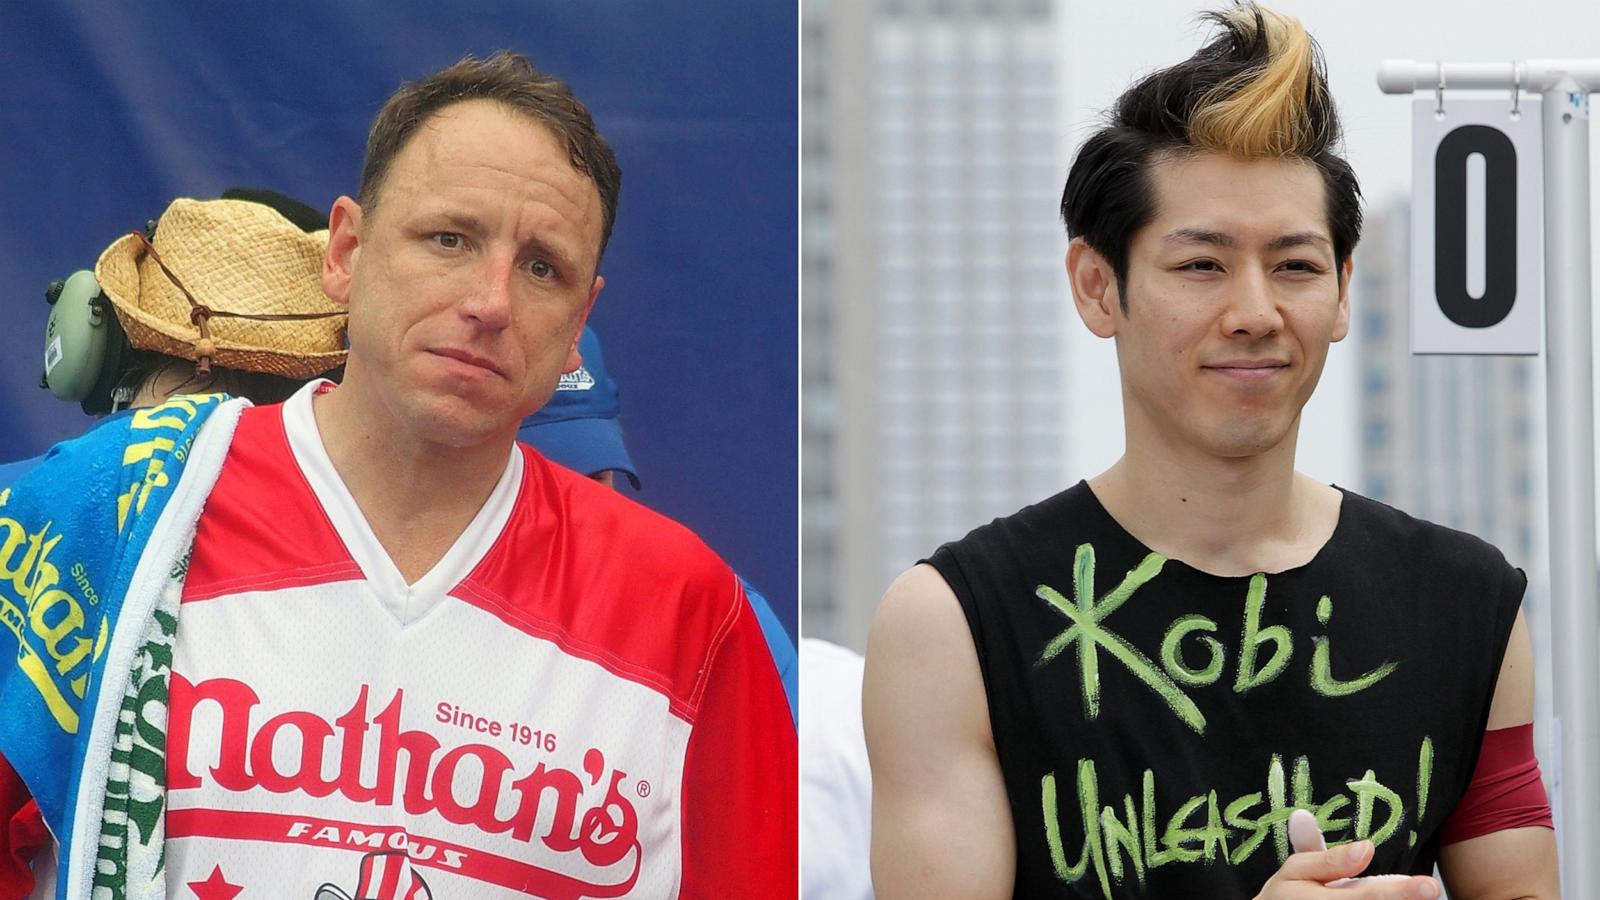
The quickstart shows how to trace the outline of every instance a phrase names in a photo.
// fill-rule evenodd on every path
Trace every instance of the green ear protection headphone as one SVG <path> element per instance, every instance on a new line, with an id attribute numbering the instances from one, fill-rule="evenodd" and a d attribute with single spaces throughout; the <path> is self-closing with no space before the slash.
<path id="1" fill-rule="evenodd" d="M 90 270 L 80 270 L 67 278 L 51 282 L 44 295 L 52 308 L 46 328 L 43 375 L 39 384 L 60 399 L 79 402 L 86 415 L 101 416 L 131 401 L 136 386 L 120 384 L 132 347 L 108 299 Z M 327 216 L 291 197 L 267 189 L 236 187 L 223 192 L 222 199 L 244 200 L 270 206 L 307 233 L 328 228 Z M 151 219 L 146 225 L 145 234 L 154 240 L 157 222 Z"/>
<path id="2" fill-rule="evenodd" d="M 123 369 L 122 362 L 131 347 L 116 315 L 91 271 L 81 270 L 64 279 L 51 282 L 44 295 L 51 308 L 46 329 L 44 355 L 44 373 L 39 384 L 60 399 L 79 402 L 86 415 L 103 415 L 131 399 L 115 382 Z"/>

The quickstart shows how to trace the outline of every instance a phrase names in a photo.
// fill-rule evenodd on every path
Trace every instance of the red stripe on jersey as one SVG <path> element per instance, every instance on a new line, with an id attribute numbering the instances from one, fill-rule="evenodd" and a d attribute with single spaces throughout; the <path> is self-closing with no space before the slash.
<path id="1" fill-rule="evenodd" d="M 342 542 L 292 455 L 284 426 L 281 405 L 251 408 L 243 412 L 216 484 L 199 519 L 191 565 L 185 581 L 184 603 L 247 591 L 297 587 L 361 578 L 361 571 Z"/>
<path id="2" fill-rule="evenodd" d="M 530 448 L 523 447 L 526 462 L 517 513 L 477 568 L 450 594 L 492 613 L 514 627 L 546 639 L 615 673 L 667 693 L 675 714 L 693 722 L 709 660 L 745 603 L 733 572 L 690 531 L 601 484 L 549 462 Z"/>
<path id="3" fill-rule="evenodd" d="M 503 623 L 524 633 L 547 640 L 557 645 L 564 654 L 594 663 L 617 677 L 650 687 L 667 697 L 670 713 L 693 725 L 693 710 L 689 703 L 675 694 L 671 683 L 650 669 L 635 665 L 599 646 L 586 643 L 565 632 L 557 624 L 542 621 L 520 610 L 499 597 L 477 588 L 468 581 L 454 590 L 453 596 L 494 615 Z"/>

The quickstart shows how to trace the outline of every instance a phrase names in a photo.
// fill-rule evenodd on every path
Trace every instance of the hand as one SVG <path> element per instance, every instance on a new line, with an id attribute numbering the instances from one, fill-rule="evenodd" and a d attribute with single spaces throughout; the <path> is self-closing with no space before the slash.
<path id="1" fill-rule="evenodd" d="M 1310 900 L 1315 897 L 1337 900 L 1431 900 L 1440 896 L 1440 887 L 1432 877 L 1387 875 L 1356 877 L 1370 862 L 1374 849 L 1371 841 L 1360 841 L 1331 850 L 1327 849 L 1313 815 L 1305 810 L 1296 810 L 1289 819 L 1289 832 L 1294 853 L 1265 885 L 1255 900 Z"/>

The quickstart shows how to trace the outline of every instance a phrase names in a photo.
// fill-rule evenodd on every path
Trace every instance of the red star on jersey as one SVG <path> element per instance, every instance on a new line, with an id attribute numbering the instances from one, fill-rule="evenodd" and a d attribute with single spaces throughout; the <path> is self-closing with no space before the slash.
<path id="1" fill-rule="evenodd" d="M 243 889 L 241 885 L 234 885 L 226 881 L 218 864 L 205 881 L 189 882 L 188 885 L 198 900 L 233 900 Z"/>

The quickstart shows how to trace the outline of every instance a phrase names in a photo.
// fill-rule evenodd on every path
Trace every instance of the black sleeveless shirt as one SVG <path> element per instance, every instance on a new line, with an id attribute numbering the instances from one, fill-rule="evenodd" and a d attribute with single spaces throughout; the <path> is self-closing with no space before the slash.
<path id="1" fill-rule="evenodd" d="M 1283 573 L 1216 577 L 1153 553 L 1122 529 L 1083 483 L 942 547 L 929 559 L 960 600 L 973 635 L 986 688 L 993 734 L 1013 814 L 1017 845 L 1016 897 L 1129 898 L 1252 898 L 1290 853 L 1286 818 L 1296 807 L 1315 811 L 1330 845 L 1370 837 L 1377 848 L 1369 873 L 1432 873 L 1441 824 L 1459 801 L 1475 765 L 1500 664 L 1527 579 L 1491 546 L 1474 537 L 1412 518 L 1380 503 L 1344 491 L 1337 529 L 1311 562 Z"/>

